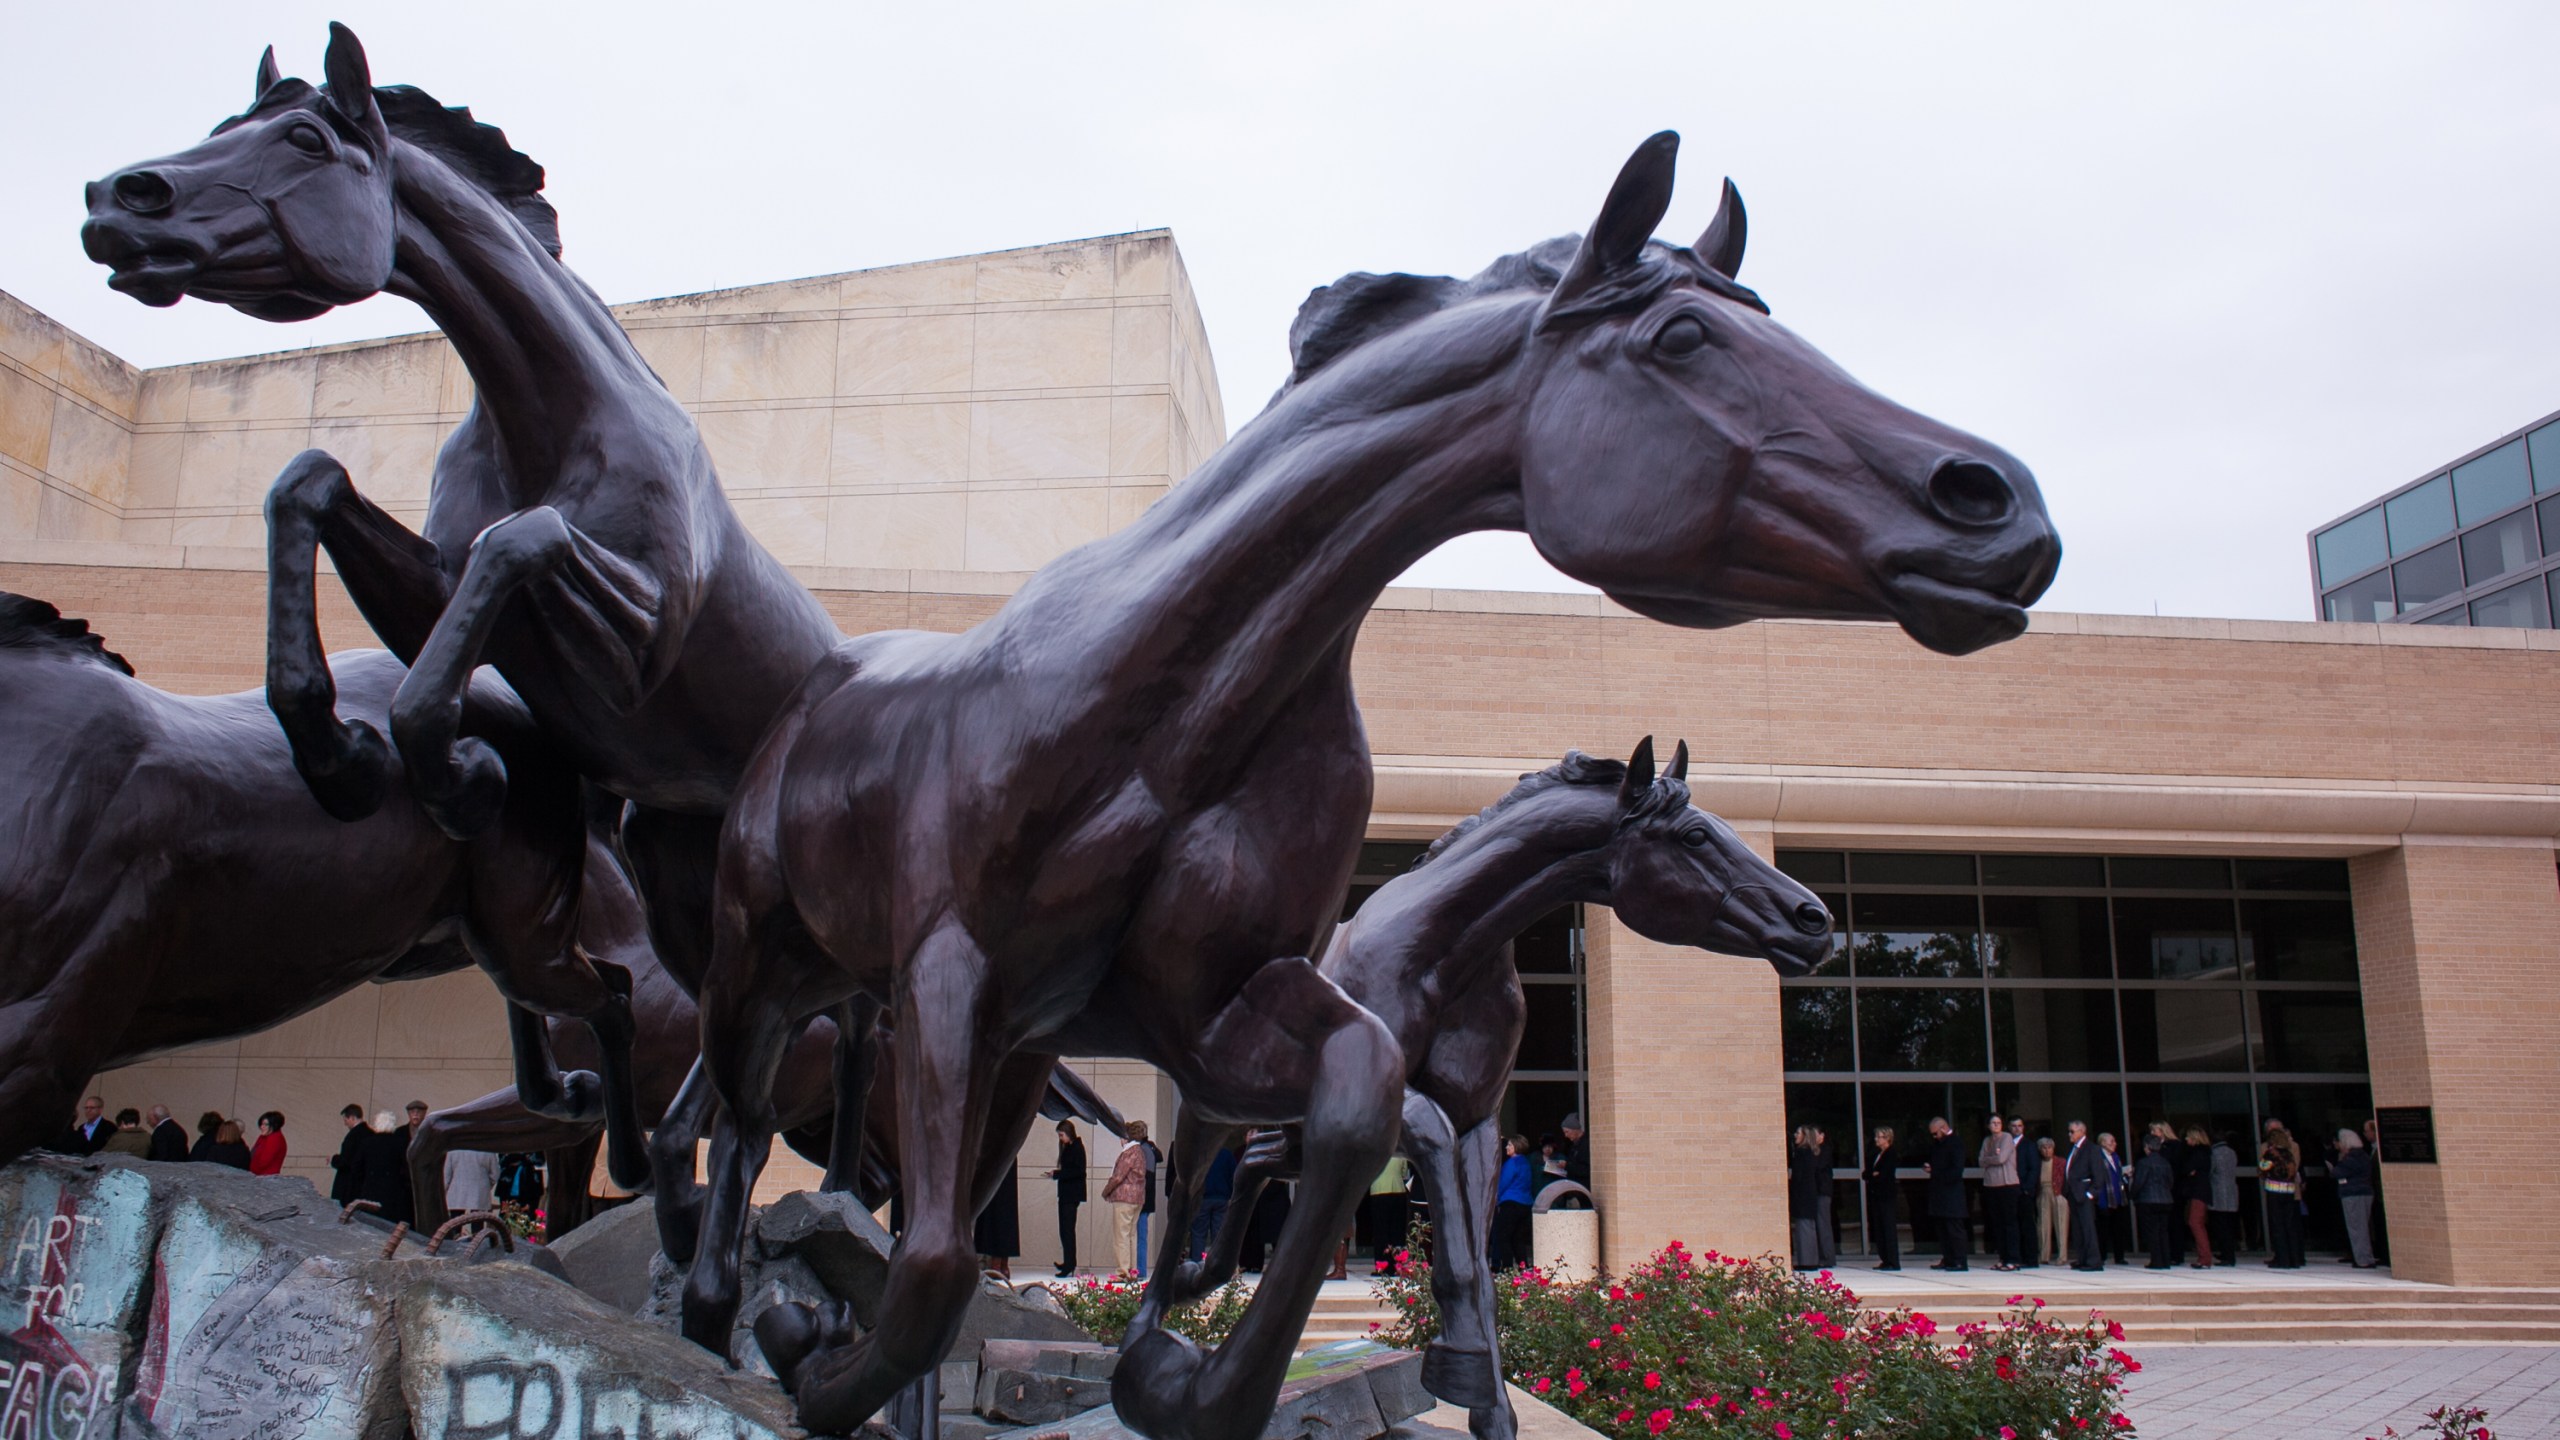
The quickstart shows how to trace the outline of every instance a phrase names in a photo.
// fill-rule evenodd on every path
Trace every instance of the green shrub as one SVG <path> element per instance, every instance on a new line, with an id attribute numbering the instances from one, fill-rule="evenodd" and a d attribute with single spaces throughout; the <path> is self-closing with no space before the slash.
<path id="1" fill-rule="evenodd" d="M 1133 1272 L 1125 1271 L 1113 1275 L 1080 1277 L 1072 1283 L 1048 1285 L 1070 1320 L 1103 1343 L 1118 1345 L 1140 1307 L 1147 1284 Z M 1249 1303 L 1252 1291 L 1238 1278 L 1209 1295 L 1167 1314 L 1165 1327 L 1208 1347 L 1222 1343 L 1239 1323 Z"/>
<path id="2" fill-rule="evenodd" d="M 2133 1434 L 2120 1408 L 2123 1382 L 2140 1365 L 2115 1345 L 2123 1329 L 2094 1312 L 2078 1325 L 2048 1319 L 2042 1301 L 2014 1296 L 1997 1322 L 1959 1326 L 1947 1335 L 1927 1316 L 1904 1308 L 1869 1310 L 1828 1274 L 1800 1276 L 1783 1259 L 1693 1256 L 1676 1242 L 1625 1276 L 1563 1282 L 1532 1266 L 1497 1278 L 1497 1321 L 1506 1369 L 1515 1382 L 1614 1440 L 1667 1440 L 1742 1435 L 1781 1440 L 1868 1436 L 1913 1440 L 2049 1440 Z M 1425 1247 L 1416 1236 L 1398 1273 L 1377 1283 L 1396 1319 L 1376 1332 L 1385 1343 L 1418 1348 L 1436 1333 Z"/>

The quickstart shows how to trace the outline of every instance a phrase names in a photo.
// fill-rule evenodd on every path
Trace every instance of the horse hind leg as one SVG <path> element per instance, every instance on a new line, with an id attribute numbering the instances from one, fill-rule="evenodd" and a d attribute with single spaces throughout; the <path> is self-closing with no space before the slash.
<path id="1" fill-rule="evenodd" d="M 1423 1384 L 1431 1394 L 1466 1408 L 1474 1440 L 1513 1440 L 1518 1427 L 1502 1377 L 1494 1313 L 1493 1278 L 1485 1262 L 1499 1138 L 1494 1120 L 1486 1119 L 1457 1136 L 1444 1110 L 1430 1098 L 1408 1089 L 1404 1106 L 1404 1152 L 1418 1163 L 1433 1210 L 1431 1285 L 1442 1320 L 1441 1335 L 1425 1350 Z"/>
<path id="2" fill-rule="evenodd" d="M 419 1127 L 407 1153 L 418 1228 L 430 1232 L 449 1217 L 445 1201 L 444 1164 L 448 1153 L 456 1149 L 498 1152 L 527 1152 L 573 1146 L 594 1136 L 598 1126 L 558 1120 L 532 1111 L 521 1103 L 516 1089 L 508 1086 L 465 1104 L 431 1113 Z"/>

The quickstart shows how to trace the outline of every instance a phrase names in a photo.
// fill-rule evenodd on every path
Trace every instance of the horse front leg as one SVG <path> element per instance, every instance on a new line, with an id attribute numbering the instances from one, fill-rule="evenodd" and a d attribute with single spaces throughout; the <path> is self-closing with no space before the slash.
<path id="1" fill-rule="evenodd" d="M 1441 1318 L 1441 1333 L 1425 1351 L 1423 1385 L 1431 1394 L 1466 1408 L 1474 1440 L 1513 1440 L 1517 1427 L 1502 1375 L 1494 1312 L 1493 1278 L 1486 1260 L 1494 1188 L 1498 1175 L 1498 1128 L 1490 1117 L 1457 1136 L 1442 1106 L 1416 1091 L 1405 1091 L 1403 1151 L 1419 1165 L 1433 1209 L 1431 1240 L 1431 1285 Z"/>
<path id="2" fill-rule="evenodd" d="M 316 448 L 300 453 L 280 472 L 264 503 L 270 533 L 266 697 L 289 740 L 297 771 L 325 812 L 342 821 L 360 820 L 376 811 L 389 787 L 393 760 L 382 734 L 362 718 L 341 722 L 335 713 L 336 689 L 318 628 L 316 548 L 327 548 L 345 586 L 374 630 L 406 662 L 415 656 L 443 607 L 447 593 L 437 548 L 356 492 L 344 467 Z"/>
<path id="3" fill-rule="evenodd" d="M 1167 1186 L 1158 1220 L 1165 1228 L 1156 1264 L 1141 1303 L 1123 1341 L 1159 1327 L 1164 1311 L 1187 1304 L 1208 1292 L 1204 1280 L 1213 1267 L 1189 1255 L 1188 1236 L 1199 1208 L 1208 1170 L 1219 1151 L 1232 1139 L 1235 1127 L 1202 1119 L 1195 1108 L 1186 1102 L 1178 1112 L 1171 1155 L 1173 1176 Z"/>
<path id="4" fill-rule="evenodd" d="M 472 673 L 508 603 L 523 593 L 567 665 L 620 712 L 636 708 L 654 682 L 652 652 L 658 649 L 663 588 L 654 576 L 591 541 L 549 506 L 521 511 L 491 525 L 474 542 L 462 576 L 394 700 L 390 716 L 394 736 L 419 803 L 446 834 L 467 839 L 485 829 L 498 813 L 506 788 L 506 767 L 485 741 L 460 735 L 464 696 Z"/>
<path id="5" fill-rule="evenodd" d="M 595 1136 L 596 1126 L 552 1119 L 523 1107 L 514 1087 L 506 1087 L 464 1104 L 431 1113 L 419 1127 L 407 1151 L 417 1228 L 430 1233 L 449 1217 L 443 1166 L 449 1153 L 457 1149 L 498 1153 L 543 1151 L 576 1145 Z M 559 1209 L 556 1198 L 549 1208 L 556 1215 Z"/>
<path id="6" fill-rule="evenodd" d="M 1125 1423 L 1156 1440 L 1255 1440 L 1262 1432 L 1339 1240 L 1366 1190 L 1393 1151 L 1399 1133 L 1404 1056 L 1388 1029 L 1301 959 L 1265 965 L 1196 1047 L 1214 1057 L 1223 1082 L 1271 1096 L 1305 1095 L 1301 1183 L 1277 1249 L 1238 1326 L 1224 1343 L 1207 1353 L 1182 1336 L 1160 1328 L 1127 1343 L 1112 1383 L 1113 1404 Z"/>
<path id="7" fill-rule="evenodd" d="M 695 1170 L 698 1143 L 717 1115 L 717 1098 L 704 1066 L 698 1057 L 649 1141 L 654 1212 L 661 1250 L 674 1265 L 689 1266 L 698 1252 L 704 1195 Z"/>

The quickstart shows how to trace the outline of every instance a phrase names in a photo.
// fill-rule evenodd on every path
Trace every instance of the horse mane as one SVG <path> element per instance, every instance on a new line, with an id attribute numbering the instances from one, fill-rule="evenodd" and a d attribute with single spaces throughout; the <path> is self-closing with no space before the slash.
<path id="1" fill-rule="evenodd" d="M 1514 789 L 1433 841 L 1408 869 L 1421 868 L 1510 809 L 1532 797 L 1563 786 L 1618 786 L 1624 782 L 1627 770 L 1626 762 L 1592 756 L 1572 749 L 1558 763 L 1541 770 L 1523 774 Z"/>
<path id="2" fill-rule="evenodd" d="M 1290 384 L 1299 383 L 1344 353 L 1460 304 L 1501 294 L 1553 292 L 1582 244 L 1580 235 L 1565 235 L 1501 257 L 1471 278 L 1356 272 L 1309 292 L 1288 332 L 1293 364 Z M 1570 311 L 1576 320 L 1641 308 L 1674 282 L 1684 279 L 1767 314 L 1769 308 L 1757 293 L 1726 276 L 1688 248 L 1651 239 L 1635 272 Z"/>
<path id="3" fill-rule="evenodd" d="M 95 664 L 130 677 L 136 673 L 123 656 L 106 648 L 102 637 L 90 631 L 84 619 L 64 617 L 50 602 L 0 590 L 0 647 L 48 652 Z"/>
<path id="4" fill-rule="evenodd" d="M 373 95 L 390 133 L 443 161 L 508 209 L 556 260 L 561 252 L 557 213 L 540 193 L 546 181 L 544 167 L 511 146 L 500 127 L 475 120 L 468 107 L 446 107 L 416 86 L 375 86 Z M 299 78 L 285 78 L 270 84 L 248 110 L 223 122 L 212 132 L 217 134 L 260 115 L 316 103 L 324 92 Z"/>

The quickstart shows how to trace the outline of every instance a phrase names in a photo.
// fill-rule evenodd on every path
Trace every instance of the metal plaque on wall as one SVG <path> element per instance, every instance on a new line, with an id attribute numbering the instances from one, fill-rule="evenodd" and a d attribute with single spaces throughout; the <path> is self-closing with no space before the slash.
<path id="1" fill-rule="evenodd" d="M 2431 1106 L 2381 1107 L 2376 1110 L 2380 1161 L 2392 1164 L 2436 1164 L 2437 1159 Z"/>

